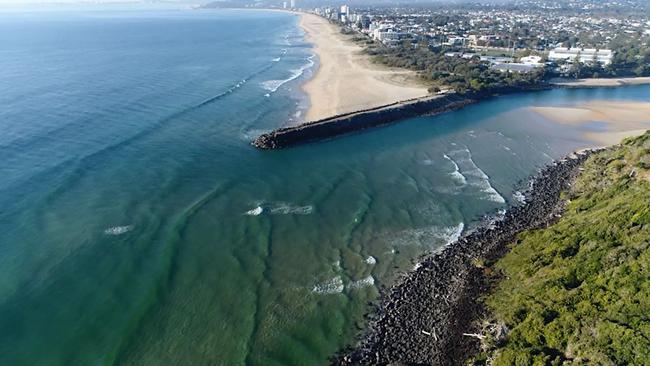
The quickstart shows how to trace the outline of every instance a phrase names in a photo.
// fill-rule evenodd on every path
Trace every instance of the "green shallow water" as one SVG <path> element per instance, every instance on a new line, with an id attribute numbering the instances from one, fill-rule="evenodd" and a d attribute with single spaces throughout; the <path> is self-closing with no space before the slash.
<path id="1" fill-rule="evenodd" d="M 339 139 L 280 151 L 257 151 L 247 144 L 253 136 L 296 118 L 305 105 L 298 86 L 313 72 L 310 45 L 305 43 L 295 18 L 288 14 L 236 11 L 180 11 L 172 9 L 87 9 L 71 11 L 0 14 L 0 77 L 12 86 L 0 91 L 0 129 L 0 265 L 4 270 L 0 282 L 0 364 L 15 365 L 164 364 L 277 365 L 326 364 L 327 358 L 353 338 L 380 284 L 389 284 L 421 254 L 439 248 L 474 226 L 482 215 L 496 213 L 512 200 L 519 182 L 553 159 L 584 145 L 579 130 L 558 126 L 521 108 L 534 105 L 556 105 L 596 99 L 648 100 L 649 87 L 594 90 L 560 90 L 494 99 L 450 114 L 420 118 Z"/>

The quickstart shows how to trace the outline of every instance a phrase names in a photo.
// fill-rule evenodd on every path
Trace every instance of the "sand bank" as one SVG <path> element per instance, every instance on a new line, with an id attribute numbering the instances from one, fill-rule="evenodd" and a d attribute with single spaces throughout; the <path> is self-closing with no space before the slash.
<path id="1" fill-rule="evenodd" d="M 362 54 L 362 48 L 351 41 L 348 36 L 341 34 L 339 28 L 321 17 L 310 14 L 301 14 L 300 26 L 306 31 L 306 39 L 314 45 L 313 49 L 319 60 L 319 67 L 314 76 L 303 87 L 310 100 L 311 105 L 305 117 L 308 122 L 341 114 L 388 104 L 399 101 L 428 95 L 427 88 L 418 82 L 416 74 L 412 71 L 389 68 L 372 63 L 369 56 Z"/>
<path id="2" fill-rule="evenodd" d="M 612 145 L 627 137 L 639 135 L 650 129 L 650 103 L 644 102 L 591 101 L 586 103 L 565 107 L 531 107 L 530 110 L 550 120 L 558 123 L 576 125 L 584 131 L 585 138 L 601 145 Z"/>
<path id="3" fill-rule="evenodd" d="M 627 78 L 610 78 L 572 79 L 557 79 L 551 80 L 551 84 L 568 87 L 610 87 L 632 85 L 637 85 L 650 84 L 650 77 L 631 77 Z"/>

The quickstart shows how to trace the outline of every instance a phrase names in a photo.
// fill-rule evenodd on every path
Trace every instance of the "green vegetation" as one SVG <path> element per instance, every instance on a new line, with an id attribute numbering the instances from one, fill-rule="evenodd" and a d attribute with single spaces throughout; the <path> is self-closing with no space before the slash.
<path id="1" fill-rule="evenodd" d="M 418 45 L 414 49 L 410 40 L 406 40 L 403 44 L 397 47 L 385 47 L 375 42 L 366 45 L 366 52 L 374 57 L 376 62 L 389 66 L 407 68 L 418 72 L 425 81 L 431 85 L 431 92 L 444 88 L 450 88 L 457 92 L 462 93 L 471 90 L 479 91 L 509 86 L 524 87 L 540 83 L 545 77 L 545 69 L 541 68 L 532 72 L 524 74 L 516 73 L 505 73 L 491 69 L 488 62 L 480 61 L 478 55 L 471 59 L 444 56 L 453 48 L 430 48 L 424 43 Z"/>
<path id="2" fill-rule="evenodd" d="M 485 301 L 493 316 L 489 323 L 505 325 L 509 331 L 501 342 L 483 342 L 487 350 L 473 361 L 480 364 L 491 357 L 494 365 L 650 365 L 650 131 L 641 137 L 625 140 L 622 146 L 598 153 L 588 159 L 583 171 L 566 198 L 570 201 L 562 218 L 550 228 L 523 233 L 511 252 L 492 266 L 503 278 Z"/>

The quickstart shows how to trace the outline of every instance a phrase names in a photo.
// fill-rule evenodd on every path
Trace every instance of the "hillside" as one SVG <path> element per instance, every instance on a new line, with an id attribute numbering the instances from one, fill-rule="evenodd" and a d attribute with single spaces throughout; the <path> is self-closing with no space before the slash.
<path id="1" fill-rule="evenodd" d="M 595 154 L 587 160 L 579 177 L 565 197 L 569 201 L 562 218 L 547 229 L 527 231 L 521 234 L 509 253 L 489 268 L 497 282 L 494 291 L 484 300 L 491 315 L 481 324 L 489 335 L 483 339 L 483 352 L 473 361 L 479 365 L 490 361 L 494 365 L 558 365 L 562 364 L 619 365 L 650 365 L 650 195 L 650 131 L 639 137 L 625 140 L 621 145 Z"/>

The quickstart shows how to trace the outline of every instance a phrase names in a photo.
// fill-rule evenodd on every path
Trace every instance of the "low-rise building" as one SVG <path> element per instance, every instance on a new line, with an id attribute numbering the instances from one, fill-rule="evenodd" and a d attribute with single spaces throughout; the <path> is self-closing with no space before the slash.
<path id="1" fill-rule="evenodd" d="M 610 64 L 613 54 L 611 50 L 603 49 L 568 48 L 558 47 L 550 51 L 548 59 L 554 61 L 563 60 L 571 62 L 577 60 L 581 63 L 592 63 L 597 62 L 606 65 Z"/>
<path id="2" fill-rule="evenodd" d="M 520 59 L 520 63 L 528 65 L 540 65 L 541 63 L 542 58 L 541 56 L 531 55 L 530 56 L 522 57 Z"/>
<path id="3" fill-rule="evenodd" d="M 527 73 L 533 71 L 537 66 L 527 64 L 519 63 L 504 63 L 500 64 L 495 64 L 491 67 L 502 72 L 508 72 Z"/>

